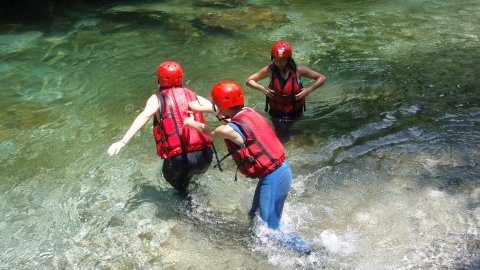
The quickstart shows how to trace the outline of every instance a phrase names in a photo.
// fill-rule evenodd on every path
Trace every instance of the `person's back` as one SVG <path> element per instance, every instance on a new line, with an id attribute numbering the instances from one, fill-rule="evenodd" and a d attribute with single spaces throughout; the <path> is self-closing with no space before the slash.
<path id="1" fill-rule="evenodd" d="M 147 100 L 146 106 L 142 112 L 136 118 L 129 129 L 121 140 L 111 145 L 107 152 L 111 155 L 117 154 L 124 145 L 132 138 L 134 134 L 148 122 L 153 115 L 154 119 L 153 131 L 156 144 L 157 154 L 164 160 L 162 168 L 163 176 L 168 183 L 177 190 L 185 195 L 188 191 L 188 186 L 191 179 L 194 175 L 204 173 L 208 168 L 211 162 L 213 155 L 211 138 L 193 129 L 183 127 L 183 120 L 190 116 L 187 112 L 189 102 L 196 100 L 196 94 L 190 89 L 183 87 L 183 70 L 178 63 L 168 61 L 159 65 L 157 69 L 158 87 L 158 91 Z M 204 116 L 200 113 L 195 113 L 194 118 L 200 122 L 205 122 Z"/>
<path id="2" fill-rule="evenodd" d="M 212 147 L 212 142 L 211 138 L 193 129 L 183 127 L 184 119 L 190 116 L 188 112 L 188 103 L 196 100 L 196 94 L 190 89 L 182 87 L 175 87 L 163 89 L 156 93 L 162 108 L 154 117 L 154 135 L 157 145 L 157 153 L 161 158 L 166 159 L 185 152 L 190 152 Z M 196 121 L 205 123 L 205 119 L 201 113 L 194 113 L 193 115 Z"/>
<path id="3" fill-rule="evenodd" d="M 154 126 L 153 130 L 157 148 L 157 153 L 164 161 L 162 172 L 165 179 L 175 188 L 182 193 L 186 193 L 190 180 L 194 175 L 206 172 L 212 160 L 212 142 L 211 137 L 205 135 L 194 129 L 183 126 L 184 120 L 190 116 L 188 107 L 189 102 L 197 100 L 196 94 L 190 89 L 183 87 L 169 87 L 161 89 L 156 95 L 161 103 L 161 109 L 154 117 Z M 193 113 L 194 120 L 205 123 L 205 119 L 201 113 Z"/>
<path id="4" fill-rule="evenodd" d="M 257 112 L 250 108 L 244 107 L 241 111 L 234 116 L 228 124 L 233 127 L 232 125 L 236 125 L 241 133 L 245 138 L 245 142 L 240 146 L 228 140 L 225 141 L 229 152 L 234 160 L 239 165 L 238 167 L 241 173 L 251 178 L 260 178 L 280 167 L 285 159 L 285 149 L 264 117 Z"/>

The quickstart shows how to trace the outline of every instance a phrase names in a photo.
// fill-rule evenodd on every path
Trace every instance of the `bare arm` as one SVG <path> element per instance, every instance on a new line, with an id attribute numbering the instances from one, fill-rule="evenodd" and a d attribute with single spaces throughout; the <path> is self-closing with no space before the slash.
<path id="1" fill-rule="evenodd" d="M 201 132 L 212 137 L 216 137 L 222 139 L 226 139 L 230 140 L 236 144 L 240 145 L 240 144 L 244 143 L 243 137 L 238 133 L 231 127 L 226 124 L 219 126 L 215 128 L 209 127 L 206 124 L 195 121 L 192 116 L 184 120 L 184 126 L 188 126 L 193 128 L 200 132 Z"/>
<path id="2" fill-rule="evenodd" d="M 268 87 L 265 87 L 258 83 L 258 81 L 262 80 L 267 77 L 270 76 L 270 72 L 268 68 L 269 66 L 267 65 L 252 75 L 248 78 L 247 77 L 246 83 L 249 87 L 259 91 L 268 96 L 272 98 L 273 98 L 273 90 Z"/>
<path id="3" fill-rule="evenodd" d="M 212 103 L 208 100 L 204 98 L 201 96 L 197 95 L 197 100 L 195 101 L 189 102 L 189 107 L 193 112 L 210 113 L 214 113 Z"/>
<path id="4" fill-rule="evenodd" d="M 325 83 L 327 79 L 324 75 L 307 67 L 302 65 L 298 65 L 297 68 L 297 72 L 299 79 L 303 76 L 316 81 L 313 84 L 306 88 L 304 88 L 301 92 L 296 95 L 296 99 L 299 100 L 299 99 L 303 99 L 307 96 Z"/>
<path id="5" fill-rule="evenodd" d="M 121 140 L 112 144 L 107 151 L 110 156 L 117 154 L 123 146 L 125 146 L 132 137 L 142 128 L 159 109 L 159 103 L 158 99 L 156 95 L 152 95 L 147 101 L 146 106 L 142 112 L 137 116 Z"/>

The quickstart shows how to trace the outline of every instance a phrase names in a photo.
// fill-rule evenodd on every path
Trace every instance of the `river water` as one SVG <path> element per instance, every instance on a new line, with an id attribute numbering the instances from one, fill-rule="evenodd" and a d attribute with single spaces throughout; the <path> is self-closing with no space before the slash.
<path id="1" fill-rule="evenodd" d="M 58 11 L 44 20 L 1 23 L 0 32 L 0 216 L 0 269 L 404 269 L 476 269 L 480 267 L 480 166 L 480 88 L 480 2 L 471 0 L 349 1 L 177 1 L 139 1 L 135 4 L 81 5 Z M 234 182 L 235 167 L 228 161 L 224 174 L 213 168 L 194 181 L 191 202 L 182 198 L 161 178 L 162 161 L 156 156 L 150 124 L 139 132 L 117 157 L 109 157 L 106 152 L 109 145 L 122 136 L 155 89 L 155 68 L 161 61 L 174 60 L 183 64 L 186 85 L 206 97 L 215 82 L 228 79 L 243 83 L 248 76 L 269 62 L 271 44 L 278 39 L 286 39 L 293 45 L 295 61 L 317 70 L 328 77 L 328 82 L 308 97 L 306 116 L 294 125 L 292 138 L 284 144 L 294 173 L 294 182 L 285 207 L 281 225 L 283 230 L 299 234 L 315 248 L 311 256 L 301 256 L 260 241 L 246 216 L 256 183 L 243 177 Z M 263 113 L 264 97 L 258 92 L 245 87 L 247 105 Z M 226 152 L 222 142 L 217 141 L 218 152 Z M 215 124 L 213 117 L 207 116 L 208 122 Z"/>

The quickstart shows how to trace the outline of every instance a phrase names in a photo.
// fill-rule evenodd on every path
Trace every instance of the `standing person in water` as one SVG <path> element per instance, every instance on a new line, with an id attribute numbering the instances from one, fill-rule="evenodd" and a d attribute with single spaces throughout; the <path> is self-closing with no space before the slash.
<path id="1" fill-rule="evenodd" d="M 159 65 L 157 69 L 158 91 L 149 98 L 144 109 L 136 118 L 121 140 L 112 144 L 107 151 L 110 156 L 117 154 L 140 129 L 153 117 L 153 132 L 156 143 L 157 153 L 164 160 L 162 170 L 163 176 L 170 185 L 183 194 L 187 194 L 189 182 L 194 175 L 204 173 L 208 168 L 211 162 L 213 154 L 211 137 L 203 134 L 191 128 L 184 127 L 184 122 L 187 117 L 191 117 L 200 123 L 205 123 L 205 119 L 201 113 L 188 114 L 189 103 L 197 99 L 195 92 L 183 86 L 183 70 L 179 63 L 168 61 Z"/>
<path id="2" fill-rule="evenodd" d="M 289 164 L 286 159 L 284 147 L 265 118 L 252 109 L 244 106 L 244 95 L 240 85 L 231 81 L 224 81 L 215 85 L 211 92 L 211 102 L 199 96 L 199 100 L 190 103 L 191 110 L 198 112 L 212 112 L 221 120 L 225 120 L 225 124 L 215 127 L 209 127 L 205 123 L 197 121 L 192 117 L 186 119 L 183 124 L 210 136 L 224 139 L 229 153 L 232 157 L 241 173 L 250 178 L 259 178 L 249 215 L 252 219 L 259 209 L 261 219 L 272 229 L 278 232 L 280 231 L 280 220 L 285 202 L 292 183 L 292 172 Z M 310 254 L 310 248 L 299 236 L 281 234 L 285 236 L 275 238 L 277 243 L 303 254 Z"/>
<path id="3" fill-rule="evenodd" d="M 289 130 L 295 120 L 301 117 L 306 107 L 305 98 L 314 91 L 325 83 L 326 77 L 318 72 L 311 69 L 305 66 L 296 64 L 292 57 L 292 47 L 287 41 L 278 41 L 273 44 L 271 51 L 271 57 L 272 63 L 262 68 L 246 80 L 246 84 L 250 87 L 259 91 L 266 95 L 266 105 L 265 110 L 268 111 L 277 133 L 283 139 L 287 140 L 289 136 Z M 302 77 L 306 77 L 315 81 L 310 86 L 304 88 L 301 81 Z M 267 88 L 257 82 L 267 77 L 271 78 Z"/>

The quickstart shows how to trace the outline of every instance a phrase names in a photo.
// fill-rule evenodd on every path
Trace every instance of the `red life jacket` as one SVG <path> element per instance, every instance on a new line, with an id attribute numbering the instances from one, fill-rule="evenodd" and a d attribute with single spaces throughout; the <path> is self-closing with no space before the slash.
<path id="1" fill-rule="evenodd" d="M 187 111 L 189 108 L 189 102 L 197 100 L 196 94 L 188 88 L 167 88 L 156 93 L 160 103 L 160 109 L 154 117 L 154 124 L 153 131 L 157 149 L 157 153 L 162 159 L 166 159 L 182 153 L 201 150 L 212 146 L 212 138 L 190 127 L 183 127 L 184 119 L 188 117 Z M 194 113 L 194 119 L 199 122 L 205 123 L 205 119 L 201 113 Z"/>
<path id="2" fill-rule="evenodd" d="M 296 71 L 292 67 L 288 67 L 289 75 L 283 87 L 279 80 L 284 80 L 281 76 L 280 72 L 277 67 L 273 63 L 269 67 L 270 71 L 271 69 L 272 77 L 268 87 L 274 91 L 274 97 L 272 98 L 267 97 L 267 104 L 273 112 L 278 114 L 281 116 L 296 116 L 301 115 L 305 107 L 305 99 L 299 100 L 295 100 L 295 95 L 299 93 L 303 88 L 301 84 L 297 78 Z"/>
<path id="3" fill-rule="evenodd" d="M 264 176 L 275 170 L 282 165 L 285 158 L 285 149 L 264 117 L 252 109 L 248 108 L 244 108 L 243 110 L 231 119 L 231 123 L 236 124 L 244 133 L 246 137 L 244 144 L 238 145 L 229 140 L 225 140 L 229 154 L 231 154 L 241 173 L 250 178 L 259 178 Z"/>

